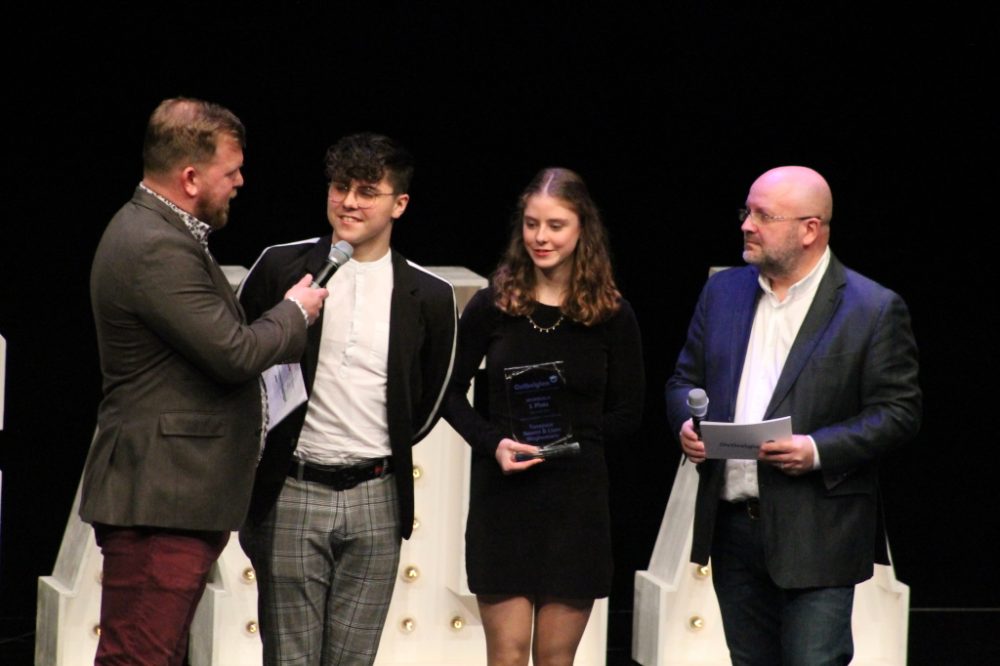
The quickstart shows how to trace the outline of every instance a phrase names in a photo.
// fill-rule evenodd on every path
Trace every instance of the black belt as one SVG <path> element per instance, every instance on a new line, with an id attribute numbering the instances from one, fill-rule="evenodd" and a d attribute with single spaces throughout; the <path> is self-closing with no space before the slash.
<path id="1" fill-rule="evenodd" d="M 724 500 L 720 502 L 721 506 L 731 510 L 745 511 L 748 517 L 752 520 L 758 520 L 761 514 L 760 507 L 760 503 L 758 498 L 747 498 L 742 500 L 730 501 Z"/>
<path id="2" fill-rule="evenodd" d="M 298 460 L 293 458 L 288 472 L 288 476 L 301 480 L 320 483 L 339 491 L 352 488 L 365 481 L 384 476 L 392 471 L 392 460 L 389 456 L 365 461 L 357 464 L 332 466 L 318 465 Z"/>

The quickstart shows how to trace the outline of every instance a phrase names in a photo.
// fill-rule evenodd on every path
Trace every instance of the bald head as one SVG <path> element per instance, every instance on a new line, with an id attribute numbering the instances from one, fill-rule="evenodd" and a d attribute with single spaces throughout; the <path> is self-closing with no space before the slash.
<path id="1" fill-rule="evenodd" d="M 832 216 L 832 195 L 828 184 L 820 174 L 809 168 L 798 166 L 785 166 L 769 170 L 754 181 L 746 200 L 747 215 L 743 218 L 744 260 L 758 267 L 762 275 L 769 279 L 779 298 L 784 298 L 785 289 L 806 275 L 822 257 L 829 243 L 829 223 Z"/>
<path id="2" fill-rule="evenodd" d="M 800 166 L 782 166 L 770 170 L 761 175 L 751 186 L 751 195 L 756 191 L 765 191 L 774 203 L 785 207 L 788 213 L 797 216 L 818 216 L 824 224 L 829 224 L 832 217 L 833 206 L 832 193 L 826 180 L 815 170 Z"/>

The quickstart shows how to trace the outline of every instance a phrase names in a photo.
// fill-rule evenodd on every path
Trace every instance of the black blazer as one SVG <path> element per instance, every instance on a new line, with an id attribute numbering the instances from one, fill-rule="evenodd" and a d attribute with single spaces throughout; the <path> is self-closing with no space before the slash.
<path id="1" fill-rule="evenodd" d="M 450 283 L 409 262 L 392 250 L 393 293 L 391 298 L 386 397 L 389 435 L 400 507 L 401 537 L 408 538 L 412 530 L 413 514 L 412 446 L 426 435 L 434 425 L 454 361 L 457 315 L 454 291 Z M 331 236 L 266 248 L 240 286 L 239 297 L 249 316 L 267 309 L 306 273 L 317 274 L 329 253 Z M 305 403 L 270 431 L 258 469 L 248 521 L 256 523 L 262 521 L 280 493 L 305 419 Z M 301 364 L 307 392 L 311 393 L 317 367 L 322 329 L 322 316 L 308 331 L 308 340 Z"/>
<path id="2" fill-rule="evenodd" d="M 812 435 L 820 455 L 822 470 L 791 478 L 770 465 L 758 463 L 759 488 L 768 570 L 774 581 L 783 588 L 851 585 L 871 577 L 874 561 L 886 562 L 886 547 L 877 488 L 878 462 L 885 454 L 917 433 L 921 416 L 917 351 L 906 306 L 897 294 L 848 269 L 831 255 L 830 263 L 790 351 L 764 417 L 768 419 L 791 415 L 794 433 Z M 756 268 L 749 266 L 720 272 L 709 280 L 701 295 L 673 376 L 667 383 L 667 411 L 675 433 L 689 416 L 685 400 L 691 387 L 705 388 L 710 400 L 707 420 L 731 422 L 760 287 Z M 692 561 L 708 563 L 717 507 L 723 482 L 724 460 L 707 460 L 698 466 L 700 480 L 696 505 Z"/>

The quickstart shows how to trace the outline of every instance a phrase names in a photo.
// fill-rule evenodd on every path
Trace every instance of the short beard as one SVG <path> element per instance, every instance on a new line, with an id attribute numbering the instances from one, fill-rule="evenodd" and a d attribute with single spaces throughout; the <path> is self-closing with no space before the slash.
<path id="1" fill-rule="evenodd" d="M 742 255 L 744 261 L 748 264 L 755 266 L 762 275 L 772 278 L 788 276 L 793 272 L 796 258 L 789 253 L 784 252 L 776 256 L 768 256 L 761 251 L 755 256 L 745 249 Z"/>
<path id="2" fill-rule="evenodd" d="M 214 230 L 220 229 L 226 225 L 228 221 L 229 209 L 229 200 L 222 207 L 216 207 L 200 206 L 196 216 L 197 218 L 207 224 Z"/>

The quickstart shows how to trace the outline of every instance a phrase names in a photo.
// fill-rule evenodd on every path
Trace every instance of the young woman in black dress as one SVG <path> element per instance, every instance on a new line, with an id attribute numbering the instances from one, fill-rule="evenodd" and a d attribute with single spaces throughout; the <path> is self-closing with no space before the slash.
<path id="1" fill-rule="evenodd" d="M 612 273 L 604 225 L 581 177 L 568 169 L 552 168 L 541 171 L 522 194 L 509 247 L 487 288 L 477 293 L 466 307 L 459 326 L 459 348 L 443 415 L 473 448 L 469 519 L 466 532 L 466 559 L 470 589 L 476 594 L 486 635 L 489 665 L 524 665 L 531 654 L 535 666 L 571 664 L 596 599 L 609 595 L 612 571 L 605 448 L 631 434 L 639 425 L 644 382 L 639 330 L 633 311 L 617 290 Z M 479 414 L 466 399 L 471 379 L 485 356 L 489 391 L 488 418 Z M 517 454 L 533 454 L 553 436 L 565 436 L 580 444 L 579 453 L 570 457 L 518 460 Z M 552 404 L 549 426 L 534 431 L 546 433 L 534 440 L 523 416 L 540 401 Z M 526 400 L 515 387 L 524 368 L 533 368 L 531 377 L 551 377 L 552 384 Z"/>

